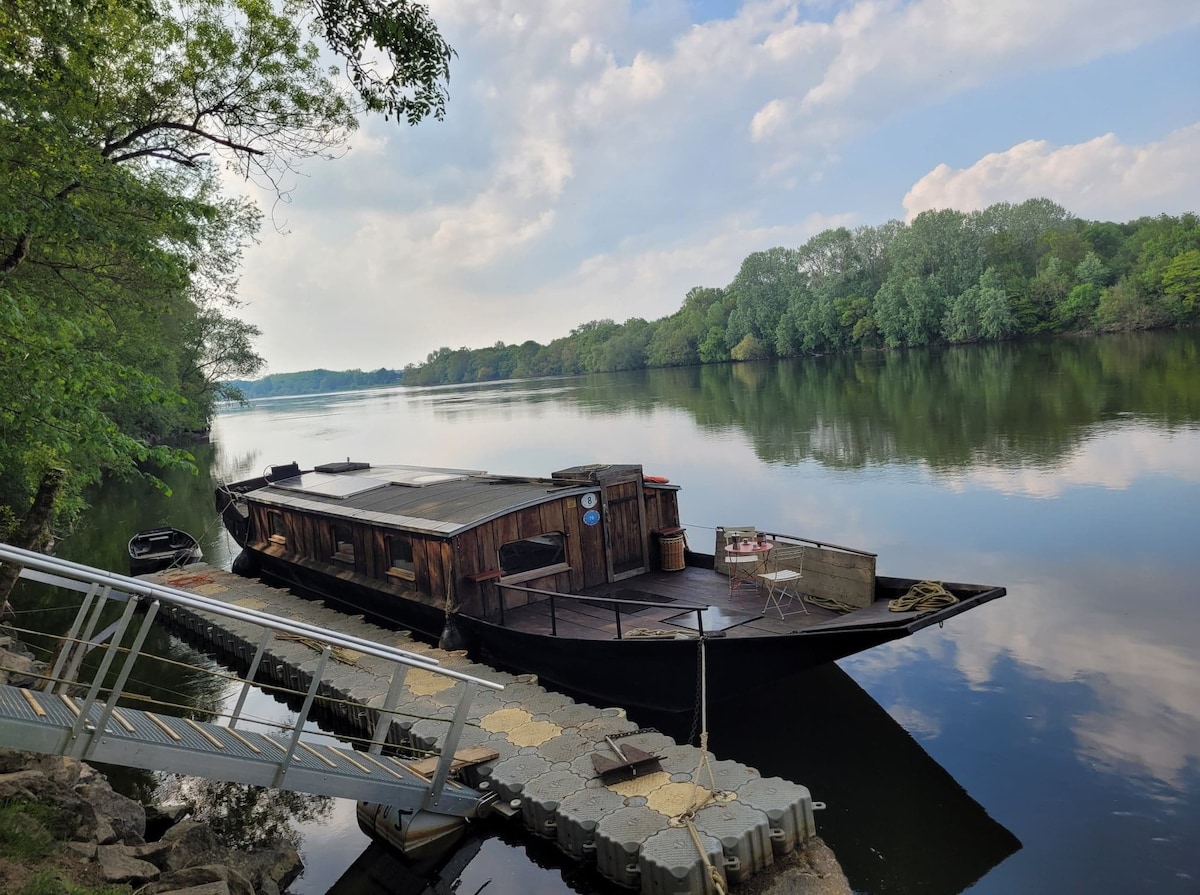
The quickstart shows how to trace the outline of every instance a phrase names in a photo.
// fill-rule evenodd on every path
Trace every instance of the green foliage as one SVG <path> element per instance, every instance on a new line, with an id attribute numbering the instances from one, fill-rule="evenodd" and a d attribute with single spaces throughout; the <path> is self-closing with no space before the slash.
<path id="1" fill-rule="evenodd" d="M 404 119 L 413 125 L 429 115 L 443 119 L 447 97 L 445 84 L 449 78 L 449 64 L 454 52 L 441 36 L 425 5 L 400 0 L 313 0 L 324 38 L 333 51 L 343 57 L 348 77 L 369 110 Z M 382 61 L 363 55 L 366 48 L 372 48 L 383 55 Z"/>
<path id="2" fill-rule="evenodd" d="M 762 359 L 770 355 L 767 348 L 754 334 L 748 333 L 730 351 L 731 359 L 738 361 L 748 361 Z"/>
<path id="3" fill-rule="evenodd" d="M 6 800 L 0 803 L 0 856 L 28 863 L 44 858 L 56 849 L 56 841 L 70 834 L 72 828 L 66 814 L 47 805 L 20 800 Z"/>
<path id="4" fill-rule="evenodd" d="M 128 887 L 113 885 L 97 887 L 80 886 L 66 879 L 60 873 L 46 868 L 37 873 L 11 895 L 121 895 L 128 891 Z"/>
<path id="5" fill-rule="evenodd" d="M 381 368 L 367 373 L 357 369 L 343 372 L 320 369 L 290 373 L 272 374 L 253 381 L 237 380 L 224 383 L 225 388 L 235 390 L 245 399 L 277 396 L 310 394 L 392 386 L 401 383 L 402 375 L 400 371 Z"/>
<path id="6" fill-rule="evenodd" d="M 238 396 L 230 381 L 256 373 L 263 363 L 252 347 L 258 330 L 237 319 L 237 274 L 242 248 L 252 240 L 261 214 L 245 201 L 221 195 L 220 162 L 279 191 L 299 161 L 338 154 L 361 106 L 416 121 L 443 112 L 450 51 L 423 6 L 394 0 L 0 0 L 0 354 L 0 520 L 22 515 L 45 469 L 60 466 L 70 474 L 58 521 L 69 521 L 84 487 L 106 474 L 135 475 L 151 461 L 166 468 L 190 463 L 190 455 L 162 444 L 208 425 L 218 400 Z M 356 96 L 322 63 L 318 46 L 306 36 L 304 21 L 312 14 L 335 52 L 343 55 Z"/>
<path id="7" fill-rule="evenodd" d="M 1162 272 L 1161 280 L 1171 313 L 1179 320 L 1190 322 L 1195 320 L 1200 309 L 1200 249 L 1190 249 L 1175 256 Z"/>
<path id="8" fill-rule="evenodd" d="M 726 288 L 693 287 L 676 313 L 656 321 L 592 321 L 543 347 L 535 342 L 473 350 L 442 348 L 405 370 L 405 382 L 418 385 L 654 367 L 672 367 L 788 356 L 835 354 L 853 350 L 1002 340 L 1050 331 L 1125 330 L 1194 323 L 1200 316 L 1200 223 L 1194 215 L 1148 218 L 1124 224 L 1079 221 L 1050 200 L 1033 199 L 1019 204 L 1001 203 L 971 214 L 950 210 L 924 212 L 909 225 L 894 220 L 878 227 L 838 228 L 821 232 L 797 249 L 778 247 L 750 254 Z"/>

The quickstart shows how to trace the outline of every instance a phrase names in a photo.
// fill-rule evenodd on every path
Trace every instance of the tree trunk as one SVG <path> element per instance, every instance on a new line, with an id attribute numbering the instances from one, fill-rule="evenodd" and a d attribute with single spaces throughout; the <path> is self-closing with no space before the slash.
<path id="1" fill-rule="evenodd" d="M 51 468 L 44 474 L 32 504 L 10 540 L 12 546 L 43 553 L 51 542 L 50 523 L 55 503 L 66 477 L 65 469 Z M 4 563 L 0 568 L 0 609 L 7 606 L 7 599 L 19 577 L 21 567 L 12 563 Z"/>

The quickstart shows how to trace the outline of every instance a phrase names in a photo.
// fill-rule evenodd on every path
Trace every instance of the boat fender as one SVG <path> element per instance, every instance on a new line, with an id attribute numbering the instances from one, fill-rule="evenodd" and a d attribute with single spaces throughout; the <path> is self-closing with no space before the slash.
<path id="1" fill-rule="evenodd" d="M 468 645 L 467 638 L 459 627 L 454 615 L 447 615 L 444 627 L 440 637 L 438 647 L 443 650 L 450 651 L 467 649 Z"/>
<path id="2" fill-rule="evenodd" d="M 250 550 L 242 549 L 232 563 L 232 571 L 236 574 L 246 577 L 257 577 L 260 571 L 259 559 L 257 555 Z"/>
<path id="3" fill-rule="evenodd" d="M 669 483 L 669 479 L 662 476 L 658 476 L 644 475 L 643 478 L 644 482 L 649 483 L 654 483 L 665 484 Z"/>

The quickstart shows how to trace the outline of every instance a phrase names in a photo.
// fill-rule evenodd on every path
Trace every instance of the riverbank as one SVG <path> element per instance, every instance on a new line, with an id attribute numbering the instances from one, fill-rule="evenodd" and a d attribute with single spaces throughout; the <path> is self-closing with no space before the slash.
<path id="1" fill-rule="evenodd" d="M 280 895 L 302 873 L 303 865 L 297 849 L 282 841 L 262 849 L 244 850 L 224 846 L 209 825 L 189 819 L 189 806 L 149 807 L 114 791 L 102 773 L 77 759 L 0 749 L 0 891 L 12 895 L 42 895 L 137 892 L 146 895 L 185 891 L 190 895 Z M 45 668 L 19 641 L 0 632 L 0 684 L 36 687 Z"/>

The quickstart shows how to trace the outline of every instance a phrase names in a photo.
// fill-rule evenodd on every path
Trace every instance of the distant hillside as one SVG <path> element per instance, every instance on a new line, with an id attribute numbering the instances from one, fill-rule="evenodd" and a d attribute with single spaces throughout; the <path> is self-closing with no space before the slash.
<path id="1" fill-rule="evenodd" d="M 233 381 L 227 384 L 237 389 L 247 398 L 274 397 L 382 387 L 400 384 L 403 375 L 401 371 L 381 368 L 373 371 L 364 372 L 358 369 L 347 371 L 334 371 L 319 369 L 290 373 L 272 374 L 254 381 Z"/>

